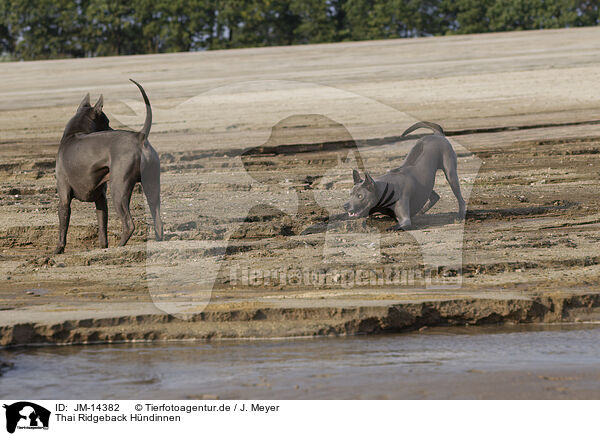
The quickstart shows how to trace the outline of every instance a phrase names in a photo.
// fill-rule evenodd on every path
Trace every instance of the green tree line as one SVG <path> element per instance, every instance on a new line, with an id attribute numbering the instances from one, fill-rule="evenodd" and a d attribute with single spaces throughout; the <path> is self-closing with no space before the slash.
<path id="1" fill-rule="evenodd" d="M 0 0 L 0 53 L 13 59 L 40 59 L 192 51 L 197 50 L 265 46 L 455 34 L 599 25 L 600 20 L 600 0 L 296 0 Z"/>

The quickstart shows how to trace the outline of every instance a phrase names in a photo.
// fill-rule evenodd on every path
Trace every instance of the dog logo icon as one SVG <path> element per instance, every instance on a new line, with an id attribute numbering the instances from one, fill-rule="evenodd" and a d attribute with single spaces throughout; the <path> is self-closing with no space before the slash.
<path id="1" fill-rule="evenodd" d="M 48 429 L 51 412 L 45 408 L 34 403 L 22 401 L 23 402 L 17 402 L 10 405 L 4 405 L 6 416 L 6 428 L 9 434 L 14 433 L 16 429 Z"/>

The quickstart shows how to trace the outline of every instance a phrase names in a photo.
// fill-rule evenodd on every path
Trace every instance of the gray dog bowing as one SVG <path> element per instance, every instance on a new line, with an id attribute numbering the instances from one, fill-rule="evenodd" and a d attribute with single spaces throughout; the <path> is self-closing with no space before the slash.
<path id="1" fill-rule="evenodd" d="M 363 181 L 357 170 L 353 170 L 354 185 L 348 202 L 344 204 L 344 208 L 351 217 L 363 217 L 373 213 L 379 212 L 393 216 L 399 223 L 390 229 L 397 230 L 405 230 L 411 227 L 411 218 L 418 213 L 424 213 L 434 206 L 440 197 L 433 189 L 435 182 L 435 176 L 438 169 L 443 171 L 452 190 L 458 201 L 458 219 L 464 219 L 466 210 L 465 202 L 461 194 L 457 171 L 457 157 L 450 143 L 444 135 L 443 129 L 439 125 L 428 122 L 419 122 L 408 128 L 401 136 L 404 136 L 420 128 L 430 128 L 435 134 L 425 136 L 417 141 L 400 167 L 391 170 L 379 177 L 372 178 L 367 172 Z"/>
<path id="2" fill-rule="evenodd" d="M 129 207 L 132 192 L 135 185 L 141 182 L 153 219 L 156 239 L 161 240 L 163 236 L 163 227 L 160 215 L 160 165 L 158 155 L 148 141 L 148 137 L 152 122 L 152 113 L 150 103 L 142 86 L 130 79 L 140 90 L 146 106 L 146 117 L 144 125 L 140 133 L 109 128 L 109 120 L 103 112 L 103 96 L 92 108 L 89 93 L 81 102 L 74 117 L 68 122 L 60 143 L 56 164 L 57 189 L 59 198 L 59 239 L 55 254 L 64 252 L 70 217 L 70 206 L 73 198 L 85 202 L 95 202 L 99 229 L 99 243 L 102 248 L 108 247 L 107 234 L 108 210 L 106 193 L 109 182 L 114 206 L 122 222 L 122 233 L 119 246 L 125 245 L 133 233 L 134 226 Z"/>

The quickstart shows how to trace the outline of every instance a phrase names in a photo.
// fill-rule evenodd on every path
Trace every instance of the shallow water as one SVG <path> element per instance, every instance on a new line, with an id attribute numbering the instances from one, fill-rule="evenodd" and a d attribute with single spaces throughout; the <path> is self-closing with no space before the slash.
<path id="1" fill-rule="evenodd" d="M 44 399 L 177 398 L 311 398 L 491 398 L 600 397 L 600 329 L 599 325 L 537 326 L 522 327 L 472 327 L 428 330 L 407 334 L 362 337 L 198 342 L 184 342 L 25 348 L 0 350 L 0 359 L 15 363 L 15 367 L 0 377 L 0 397 Z"/>

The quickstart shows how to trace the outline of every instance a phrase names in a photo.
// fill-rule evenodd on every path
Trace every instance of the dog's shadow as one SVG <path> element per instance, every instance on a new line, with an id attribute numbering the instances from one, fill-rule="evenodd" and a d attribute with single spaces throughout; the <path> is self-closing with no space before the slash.
<path id="1" fill-rule="evenodd" d="M 432 228 L 441 227 L 459 222 L 458 213 L 454 212 L 446 212 L 442 213 L 435 213 L 419 214 L 415 216 L 411 219 L 413 228 L 414 230 L 418 230 L 426 228 Z"/>
<path id="2" fill-rule="evenodd" d="M 551 204 L 543 205 L 534 205 L 526 207 L 517 208 L 485 209 L 471 209 L 467 210 L 466 219 L 469 220 L 503 219 L 508 218 L 521 218 L 529 216 L 540 215 L 558 211 L 566 210 L 577 205 L 578 203 L 569 201 L 557 200 Z"/>
<path id="3" fill-rule="evenodd" d="M 337 228 L 347 231 L 359 231 L 367 227 L 373 227 L 382 232 L 391 231 L 390 229 L 397 222 L 393 217 L 383 214 L 378 214 L 372 215 L 366 218 L 351 218 L 344 212 L 339 214 L 331 215 L 327 221 L 314 224 L 302 231 L 301 235 L 321 233 L 324 233 L 333 228 Z M 417 215 L 412 218 L 412 226 L 411 230 L 417 230 L 435 228 L 440 227 L 457 222 L 457 213 L 453 212 L 444 213 Z"/>
<path id="4" fill-rule="evenodd" d="M 531 206 L 519 208 L 485 209 L 471 209 L 467 210 L 465 222 L 495 219 L 520 218 L 537 215 L 542 215 L 553 212 L 569 209 L 578 203 L 560 200 L 550 205 Z M 345 213 L 341 213 L 330 216 L 328 221 L 314 224 L 305 229 L 302 234 L 326 233 L 330 227 L 335 227 L 347 230 L 359 230 L 367 225 L 372 226 L 383 232 L 395 224 L 395 219 L 387 215 L 380 214 L 372 215 L 365 219 L 361 218 L 357 219 L 351 218 Z M 429 213 L 416 215 L 412 219 L 412 230 L 436 228 L 459 222 L 457 212 L 448 212 L 444 213 Z"/>

